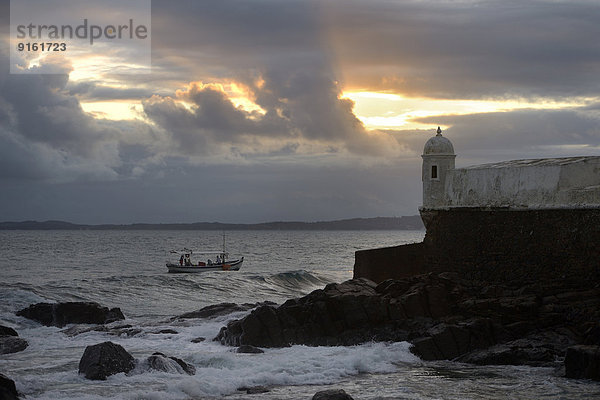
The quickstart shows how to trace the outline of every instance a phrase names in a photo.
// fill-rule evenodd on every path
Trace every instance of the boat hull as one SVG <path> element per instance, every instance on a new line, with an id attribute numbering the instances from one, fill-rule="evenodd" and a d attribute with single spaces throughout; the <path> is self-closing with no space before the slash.
<path id="1" fill-rule="evenodd" d="M 236 271 L 240 269 L 244 259 L 243 256 L 241 259 L 225 263 L 214 264 L 210 265 L 202 266 L 187 266 L 178 264 L 170 263 L 166 264 L 169 273 L 196 273 L 212 271 Z"/>

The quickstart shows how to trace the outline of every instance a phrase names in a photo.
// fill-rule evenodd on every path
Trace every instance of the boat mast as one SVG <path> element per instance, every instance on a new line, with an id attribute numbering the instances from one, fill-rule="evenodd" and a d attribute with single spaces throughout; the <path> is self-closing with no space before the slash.
<path id="1" fill-rule="evenodd" d="M 222 262 L 225 263 L 225 251 L 226 253 L 225 246 L 225 232 L 223 232 L 223 249 L 222 258 Z"/>

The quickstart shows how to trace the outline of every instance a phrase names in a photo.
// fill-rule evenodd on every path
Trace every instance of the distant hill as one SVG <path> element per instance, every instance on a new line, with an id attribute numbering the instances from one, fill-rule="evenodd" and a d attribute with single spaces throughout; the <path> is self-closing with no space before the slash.
<path id="1" fill-rule="evenodd" d="M 44 221 L 0 222 L 0 230 L 422 230 L 424 226 L 419 216 L 404 216 L 400 217 L 359 218 L 331 221 L 307 222 L 272 222 L 253 224 L 235 224 L 212 222 L 153 224 L 138 223 L 121 225 L 115 224 L 93 225 L 75 224 L 62 221 Z"/>

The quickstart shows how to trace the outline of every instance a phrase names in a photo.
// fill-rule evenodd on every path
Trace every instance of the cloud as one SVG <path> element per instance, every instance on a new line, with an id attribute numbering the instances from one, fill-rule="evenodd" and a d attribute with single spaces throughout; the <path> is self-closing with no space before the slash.
<path id="1" fill-rule="evenodd" d="M 161 94 L 166 95 L 171 92 L 164 89 L 152 89 L 145 87 L 111 87 L 101 82 L 89 81 L 80 81 L 76 82 L 69 82 L 65 89 L 66 89 L 69 95 L 78 96 L 78 100 L 91 101 L 129 100 L 139 101 L 141 99 L 148 98 L 155 94 Z"/>
<path id="2" fill-rule="evenodd" d="M 68 182 L 57 184 L 38 183 L 32 184 L 22 181 L 7 182 L 2 186 L 8 190 L 7 196 L 0 196 L 0 220 L 15 219 L 60 219 L 86 223 L 179 222 L 201 221 L 256 222 L 279 220 L 328 220 L 353 216 L 412 215 L 417 213 L 416 205 L 420 200 L 420 183 L 418 179 L 405 180 L 397 172 L 408 171 L 418 177 L 420 165 L 418 160 L 392 166 L 334 165 L 326 167 L 322 165 L 298 164 L 292 162 L 249 166 L 237 165 L 205 165 L 191 166 L 184 163 L 177 165 L 176 160 L 170 160 L 165 166 L 153 165 L 142 179 L 104 181 Z"/>
<path id="3" fill-rule="evenodd" d="M 119 123 L 94 119 L 91 115 L 83 111 L 77 98 L 67 91 L 69 67 L 59 64 L 41 64 L 37 70 L 55 72 L 51 74 L 39 74 L 35 71 L 25 74 L 8 74 L 8 57 L 4 51 L 0 51 L 0 64 L 7 67 L 0 71 L 0 162 L 2 171 L 1 176 L 5 179 L 17 179 L 40 180 L 55 182 L 66 182 L 76 180 L 109 180 L 126 178 L 123 174 L 123 145 L 133 142 L 148 147 L 152 144 L 151 128 L 139 122 L 127 122 Z"/>
<path id="4" fill-rule="evenodd" d="M 0 188 L 5 195 L 0 198 L 0 219 L 59 218 L 83 222 L 109 222 L 214 220 L 248 222 L 282 219 L 316 220 L 362 216 L 414 214 L 420 201 L 420 151 L 433 131 L 367 131 L 354 114 L 352 101 L 340 98 L 343 89 L 380 90 L 418 97 L 492 99 L 523 97 L 537 100 L 599 97 L 600 48 L 595 38 L 600 36 L 599 4 L 589 1 L 434 1 L 278 0 L 195 2 L 154 0 L 152 6 L 153 71 L 151 75 L 121 75 L 114 69 L 97 78 L 69 81 L 70 66 L 50 61 L 39 66 L 54 75 L 8 75 L 5 51 L 0 52 Z M 450 127 L 443 133 L 454 142 L 459 166 L 506 159 L 599 153 L 598 106 L 592 99 L 586 108 L 436 116 L 420 120 Z M 81 110 L 81 102 L 124 100 L 143 103 L 145 121 L 110 121 L 97 119 Z"/>
<path id="5" fill-rule="evenodd" d="M 449 115 L 424 118 L 420 121 L 451 126 L 444 134 L 454 143 L 455 150 L 462 165 L 484 163 L 512 159 L 579 156 L 584 155 L 600 155 L 600 115 L 585 108 L 562 110 L 523 110 L 508 112 L 485 113 L 456 116 Z"/>
<path id="6" fill-rule="evenodd" d="M 516 0 L 500 1 L 399 1 L 326 1 L 323 23 L 328 33 L 338 66 L 343 73 L 344 82 L 354 88 L 366 88 L 399 92 L 407 95 L 437 98 L 483 98 L 548 96 L 561 98 L 571 96 L 598 96 L 600 82 L 596 77 L 600 69 L 600 45 L 595 38 L 600 37 L 600 26 L 597 22 L 600 12 L 600 3 L 589 1 L 550 1 L 536 0 L 524 2 Z"/>
<path id="7" fill-rule="evenodd" d="M 288 146 L 299 141 L 321 144 L 323 148 L 341 148 L 355 154 L 369 156 L 385 154 L 397 147 L 395 141 L 384 132 L 368 133 L 362 124 L 352 112 L 353 101 L 339 98 L 341 90 L 331 78 L 317 70 L 309 72 L 287 70 L 285 74 L 280 71 L 266 71 L 260 78 L 261 85 L 254 83 L 248 87 L 250 95 L 262 112 L 245 110 L 235 106 L 226 94 L 214 86 L 192 83 L 184 90 L 178 92 L 177 98 L 154 96 L 142 103 L 147 117 L 170 134 L 179 152 L 186 154 L 208 154 L 216 151 L 216 146 L 226 144 L 242 148 L 241 153 L 251 153 L 252 146 L 259 151 L 273 139 L 281 140 Z M 182 105 L 181 100 L 193 105 L 191 109 Z"/>

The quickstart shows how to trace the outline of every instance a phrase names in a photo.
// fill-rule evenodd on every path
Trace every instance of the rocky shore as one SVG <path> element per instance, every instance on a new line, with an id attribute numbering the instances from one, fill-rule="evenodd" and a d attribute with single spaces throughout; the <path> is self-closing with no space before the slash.
<path id="1" fill-rule="evenodd" d="M 517 288 L 464 279 L 453 273 L 431 273 L 402 279 L 388 280 L 378 284 L 364 278 L 330 284 L 303 297 L 289 300 L 279 306 L 270 302 L 247 304 L 222 303 L 178 316 L 171 320 L 206 319 L 251 310 L 244 318 L 231 321 L 213 339 L 229 346 L 237 346 L 236 353 L 262 353 L 261 348 L 285 347 L 296 344 L 315 346 L 353 345 L 373 341 L 409 341 L 412 345 L 411 351 L 424 360 L 450 360 L 481 365 L 521 365 L 553 367 L 566 377 L 600 380 L 600 286 L 582 288 L 562 282 L 527 284 Z M 122 312 L 117 308 L 109 309 L 92 302 L 71 302 L 58 304 L 38 303 L 21 310 L 16 314 L 50 326 L 66 327 L 60 333 L 73 336 L 94 330 L 127 337 L 143 334 L 178 334 L 175 330 L 146 330 L 126 324 Z M 171 373 L 194 375 L 197 367 L 178 358 L 155 352 L 143 359 L 136 359 L 119 345 L 109 341 L 90 345 L 85 349 L 79 364 L 79 373 L 90 380 L 102 380 L 113 374 L 156 370 Z M 0 326 L 0 349 L 2 354 L 24 351 L 28 344 L 13 328 Z M 18 399 L 13 380 L 2 374 L 0 389 L 1 398 Z M 262 387 L 239 388 L 253 394 L 269 390 Z M 352 398 L 343 393 L 323 393 L 332 398 Z M 201 342 L 206 338 L 194 338 L 193 343 Z"/>
<path id="2" fill-rule="evenodd" d="M 293 344 L 318 345 L 351 345 L 371 341 L 408 341 L 413 344 L 412 351 L 424 360 L 453 360 L 481 365 L 521 365 L 563 367 L 567 353 L 566 376 L 597 379 L 600 342 L 600 287 L 584 290 L 566 285 L 562 282 L 529 284 L 517 289 L 459 278 L 455 273 L 434 273 L 397 280 L 388 280 L 378 284 L 363 278 L 351 280 L 340 284 L 330 284 L 301 298 L 289 300 L 280 306 L 266 305 L 258 307 L 243 319 L 232 321 L 222 328 L 215 340 L 230 346 L 285 347 Z"/>

